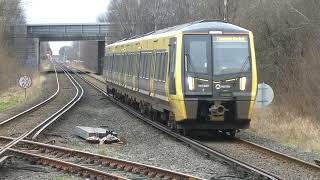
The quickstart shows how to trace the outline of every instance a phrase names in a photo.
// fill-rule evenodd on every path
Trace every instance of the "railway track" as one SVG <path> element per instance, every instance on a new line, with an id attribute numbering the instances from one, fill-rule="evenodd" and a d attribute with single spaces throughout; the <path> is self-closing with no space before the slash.
<path id="1" fill-rule="evenodd" d="M 320 166 L 296 158 L 283 153 L 278 152 L 273 150 L 251 142 L 242 139 L 234 138 L 235 139 L 223 140 L 222 141 L 216 140 L 199 140 L 199 142 L 208 147 L 224 153 L 225 154 L 236 158 L 241 161 L 245 162 L 249 164 L 253 164 L 258 167 L 266 171 L 276 175 L 282 179 L 319 179 L 320 175 Z"/>
<path id="2" fill-rule="evenodd" d="M 320 177 L 320 167 L 319 165 L 304 161 L 294 157 L 287 155 L 248 141 L 236 138 L 231 141 L 233 142 L 228 142 L 228 148 L 236 144 L 242 147 L 235 147 L 235 149 L 248 148 L 242 151 L 247 153 L 250 157 L 246 156 L 246 158 L 251 160 L 254 159 L 257 163 L 254 165 L 249 165 L 253 163 L 252 162 L 234 154 L 220 153 L 223 152 L 228 152 L 224 150 L 226 148 L 220 149 L 216 146 L 225 147 L 227 144 L 222 145 L 216 142 L 208 142 L 195 140 L 188 137 L 185 137 L 172 131 L 166 127 L 149 119 L 132 109 L 127 105 L 122 103 L 115 99 L 105 91 L 101 88 L 94 84 L 88 80 L 82 77 L 82 79 L 99 91 L 110 98 L 113 102 L 137 117 L 141 119 L 155 127 L 180 140 L 197 149 L 205 153 L 209 156 L 217 156 L 231 163 L 241 167 L 247 170 L 256 174 L 260 177 L 264 177 L 268 179 L 287 179 L 289 174 L 294 177 L 301 179 L 306 178 L 306 176 L 299 176 L 302 174 L 307 175 L 309 179 L 316 179 Z M 87 73 L 82 71 L 82 72 L 95 79 L 102 83 L 106 83 L 98 79 L 97 79 Z M 258 161 L 262 162 L 260 166 L 256 167 Z M 259 153 L 256 157 L 253 153 Z M 267 167 L 262 165 L 264 164 L 270 165 Z M 319 161 L 315 160 L 316 163 L 319 163 Z"/>
<path id="3" fill-rule="evenodd" d="M 302 160 L 295 157 L 291 156 L 288 155 L 274 150 L 260 145 L 246 140 L 236 138 L 236 142 L 237 141 L 241 143 L 245 144 L 254 148 L 260 149 L 264 151 L 265 152 L 269 152 L 269 153 L 284 159 L 288 159 L 288 160 L 293 162 L 297 164 L 301 164 L 299 165 L 304 166 L 307 168 L 314 169 L 316 171 L 320 172 L 320 166 L 317 165 L 317 163 L 315 164 L 305 161 Z M 317 162 L 317 160 L 314 161 Z"/>
<path id="4" fill-rule="evenodd" d="M 8 149 L 12 153 L 21 156 L 35 163 L 50 166 L 58 170 L 62 170 L 63 172 L 76 174 L 91 179 L 171 179 L 192 180 L 201 179 L 196 177 L 164 169 L 133 162 L 86 152 L 62 147 L 40 143 L 26 140 L 22 140 L 12 148 Z M 6 143 L 13 140 L 13 138 L 0 136 L 0 143 Z M 107 172 L 112 171 L 112 174 Z"/>
<path id="5" fill-rule="evenodd" d="M 56 69 L 54 65 L 57 85 L 57 89 L 55 93 L 47 99 L 32 107 L 8 119 L 1 122 L 0 125 L 1 130 L 7 128 L 15 129 L 15 122 L 17 121 L 21 122 L 21 121 L 25 120 L 25 117 L 33 118 L 36 115 L 43 114 L 47 115 L 45 119 L 41 119 L 36 122 L 32 124 L 31 128 L 26 127 L 24 132 L 17 131 L 19 132 L 18 137 L 13 138 L 11 141 L 1 147 L 0 151 L 0 156 L 5 153 L 9 149 L 24 139 L 35 139 L 47 128 L 61 116 L 78 102 L 81 98 L 83 94 L 83 90 L 80 84 L 66 71 L 61 66 L 61 68 L 74 87 L 76 92 L 72 99 L 65 103 L 63 107 L 59 109 L 55 109 L 49 117 L 48 111 L 47 113 L 42 108 L 49 105 L 54 106 L 58 105 L 54 103 L 53 99 L 57 98 L 58 94 L 59 94 L 61 89 Z M 3 156 L 2 161 L 6 160 L 5 156 Z"/>
<path id="6" fill-rule="evenodd" d="M 109 98 L 111 101 L 127 111 L 135 116 L 151 125 L 160 130 L 179 140 L 200 151 L 204 153 L 208 156 L 217 157 L 223 161 L 243 172 L 243 174 L 247 174 L 249 172 L 252 176 L 256 178 L 269 179 L 284 179 L 279 176 L 244 162 L 231 157 L 220 152 L 207 146 L 200 142 L 195 140 L 188 137 L 183 136 L 173 131 L 167 127 L 159 123 L 155 122 L 148 118 L 144 116 L 127 105 L 117 100 L 110 95 L 104 90 L 88 80 L 76 72 L 74 70 L 74 73 L 91 86 Z M 106 83 L 99 79 L 95 79 L 102 83 Z M 82 71 L 82 73 L 87 74 L 87 73 Z M 91 78 L 95 77 L 90 76 Z"/>
<path id="7" fill-rule="evenodd" d="M 37 142 L 26 140 L 24 138 L 34 139 L 61 115 L 73 106 L 83 95 L 83 90 L 79 83 L 75 80 L 76 79 L 61 67 L 73 84 L 77 88 L 77 92 L 73 99 L 70 101 L 62 108 L 49 118 L 44 121 L 32 130 L 25 133 L 17 138 L 11 137 L 0 136 L 0 144 L 4 147 L 2 152 L 7 152 L 11 155 L 0 158 L 0 163 L 13 157 L 21 157 L 22 159 L 30 161 L 37 164 L 51 167 L 59 171 L 66 173 L 74 174 L 85 178 L 96 179 L 182 179 L 191 180 L 200 178 L 164 169 L 123 160 L 86 152 Z M 22 116 L 25 113 L 21 113 Z M 29 111 L 24 112 L 28 113 Z"/>

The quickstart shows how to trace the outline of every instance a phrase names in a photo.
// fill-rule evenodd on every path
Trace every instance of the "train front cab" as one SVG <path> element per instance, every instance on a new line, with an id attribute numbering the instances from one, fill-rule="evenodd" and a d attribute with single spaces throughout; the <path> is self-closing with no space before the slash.
<path id="1" fill-rule="evenodd" d="M 181 43 L 176 46 L 176 52 L 182 52 L 181 57 L 177 53 L 176 66 L 181 68 L 176 68 L 176 75 L 174 79 L 176 87 L 174 89 L 176 94 L 170 93 L 171 106 L 173 107 L 178 129 L 225 130 L 234 133 L 236 129 L 241 129 L 248 128 L 250 123 L 252 111 L 255 100 L 257 88 L 257 78 L 255 52 L 253 38 L 253 34 L 248 31 L 247 33 L 199 34 L 181 34 L 180 38 Z M 172 92 L 172 82 L 170 82 L 168 88 Z"/>

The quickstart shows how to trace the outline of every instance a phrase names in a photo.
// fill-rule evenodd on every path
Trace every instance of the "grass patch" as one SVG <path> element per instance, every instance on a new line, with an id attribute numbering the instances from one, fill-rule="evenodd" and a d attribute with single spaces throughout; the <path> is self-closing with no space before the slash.
<path id="1" fill-rule="evenodd" d="M 108 150 L 104 147 L 101 149 L 97 149 L 95 153 L 100 155 L 107 156 L 110 154 Z"/>
<path id="2" fill-rule="evenodd" d="M 272 106 L 274 107 L 265 108 L 263 113 L 260 109 L 255 109 L 253 118 L 250 130 L 256 134 L 260 136 L 275 140 L 288 146 L 302 149 L 309 152 L 320 152 L 320 123 L 310 117 L 301 116 L 287 110 L 285 110 L 280 107 Z M 261 113 L 265 114 L 263 117 Z"/>
<path id="3" fill-rule="evenodd" d="M 39 77 L 35 77 L 37 78 L 34 78 L 32 87 L 26 90 L 26 99 L 25 96 L 25 91 L 21 88 L 16 86 L 11 88 L 7 91 L 4 93 L 0 94 L 0 113 L 11 109 L 23 104 L 34 101 L 36 99 L 42 94 L 42 88 Z"/>
<path id="4" fill-rule="evenodd" d="M 73 180 L 80 179 L 75 177 L 64 175 L 60 176 L 57 176 L 53 179 L 56 180 Z"/>
<path id="5" fill-rule="evenodd" d="M 13 96 L 0 102 L 0 112 L 3 112 L 16 106 L 16 105 L 24 103 L 26 100 L 24 96 L 24 94 L 18 94 L 20 95 Z"/>

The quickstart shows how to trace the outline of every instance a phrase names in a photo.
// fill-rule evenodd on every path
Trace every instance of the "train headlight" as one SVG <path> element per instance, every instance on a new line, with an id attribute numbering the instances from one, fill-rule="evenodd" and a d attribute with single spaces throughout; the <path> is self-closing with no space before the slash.
<path id="1" fill-rule="evenodd" d="M 241 87 L 239 87 L 241 91 L 244 91 L 246 87 L 246 83 L 247 79 L 246 77 L 241 77 L 240 80 L 239 86 Z"/>
<path id="2" fill-rule="evenodd" d="M 195 85 L 194 78 L 189 76 L 188 76 L 187 80 L 188 84 L 188 87 L 190 91 L 193 91 L 195 89 Z"/>

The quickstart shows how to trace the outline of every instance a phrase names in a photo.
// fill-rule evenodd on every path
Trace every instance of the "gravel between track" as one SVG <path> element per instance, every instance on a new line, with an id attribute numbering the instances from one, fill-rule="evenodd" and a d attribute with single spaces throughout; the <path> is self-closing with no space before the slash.
<path id="1" fill-rule="evenodd" d="M 49 167 L 34 165 L 30 164 L 30 162 L 19 159 L 13 159 L 9 162 L 0 169 L 0 180 L 64 180 L 62 179 L 74 180 L 83 179 L 78 177 L 64 174 L 61 172 L 57 172 L 56 170 Z"/>
<path id="2" fill-rule="evenodd" d="M 40 76 L 41 85 L 42 91 L 41 89 L 41 94 L 39 97 L 27 102 L 23 104 L 18 105 L 18 106 L 4 112 L 0 113 L 0 122 L 4 120 L 29 108 L 30 107 L 35 105 L 46 99 L 52 95 L 56 90 L 56 79 L 54 74 L 50 74 L 42 73 Z M 48 87 L 52 86 L 51 87 L 53 88 L 46 88 Z"/>
<path id="3" fill-rule="evenodd" d="M 91 87 L 80 80 L 85 90 L 84 95 L 79 104 L 65 115 L 50 129 L 46 131 L 40 141 L 45 142 L 55 142 L 56 145 L 59 145 L 92 152 L 119 158 L 156 166 L 208 179 L 212 177 L 227 176 L 240 176 L 235 170 L 219 161 L 214 161 L 206 158 L 201 154 L 181 143 L 163 133 L 138 119 L 132 116 L 122 109 L 115 105 Z M 75 136 L 72 132 L 75 126 L 90 126 L 95 127 L 104 126 L 118 133 L 120 138 L 125 140 L 126 143 L 122 145 L 96 145 L 90 144 Z"/>
<path id="4" fill-rule="evenodd" d="M 28 179 L 37 180 L 52 180 L 65 179 L 72 180 L 83 179 L 78 177 L 67 175 L 60 172 L 56 172 L 56 171 L 50 168 L 36 165 L 30 165 L 29 163 L 19 159 L 12 159 L 12 161 L 7 163 L 2 167 L 0 167 L 0 180 L 24 180 Z M 16 114 L 21 112 L 26 109 L 46 99 L 50 96 L 55 92 L 57 87 L 56 82 L 55 73 L 49 74 L 42 74 L 41 79 L 43 79 L 42 86 L 42 93 L 41 97 L 30 103 L 21 106 L 15 109 L 5 112 L 3 118 L 1 116 L 1 121 L 6 119 Z M 65 74 L 60 74 L 59 77 L 62 83 L 67 80 Z M 22 126 L 17 128 L 24 128 L 23 124 L 20 125 Z"/>
<path id="5" fill-rule="evenodd" d="M 301 149 L 290 147 L 287 145 L 282 144 L 273 140 L 258 136 L 248 130 L 244 131 L 243 131 L 237 134 L 237 138 L 238 137 L 245 140 L 259 144 L 265 147 L 267 147 L 276 151 L 281 152 L 286 154 L 297 158 L 308 162 L 313 163 L 315 159 L 320 159 L 320 152 L 307 152 Z"/>
<path id="6" fill-rule="evenodd" d="M 72 99 L 75 94 L 75 89 L 70 81 L 63 72 L 62 74 L 58 74 L 60 86 L 60 91 L 56 98 L 53 99 L 44 105 L 29 113 L 11 121 L 4 125 L 0 126 L 0 135 L 7 136 L 15 136 L 13 137 L 19 136 L 25 132 L 29 131 L 35 127 L 40 123 L 46 119 L 61 108 L 69 101 Z M 53 89 L 57 90 L 57 86 L 55 81 L 54 84 Z"/>
<path id="7" fill-rule="evenodd" d="M 311 170 L 304 168 L 302 168 L 298 165 L 294 163 L 289 163 L 285 158 L 285 160 L 263 150 L 257 149 L 247 145 L 248 144 L 231 141 L 226 141 L 218 142 L 216 141 L 212 142 L 211 140 L 204 144 L 214 149 L 225 153 L 225 154 L 240 160 L 244 162 L 248 163 L 265 170 L 268 172 L 271 172 L 283 178 L 288 179 L 320 179 L 320 171 Z"/>

